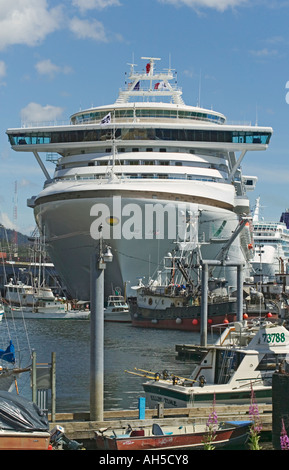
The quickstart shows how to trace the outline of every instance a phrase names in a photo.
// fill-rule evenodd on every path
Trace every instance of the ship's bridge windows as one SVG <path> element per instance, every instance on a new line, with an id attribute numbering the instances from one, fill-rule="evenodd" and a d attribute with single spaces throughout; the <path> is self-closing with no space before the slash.
<path id="1" fill-rule="evenodd" d="M 146 108 L 126 109 L 115 109 L 110 111 L 115 120 L 121 120 L 146 119 L 150 118 L 155 119 L 190 119 L 211 122 L 219 124 L 223 124 L 225 121 L 225 117 L 217 114 L 187 110 L 180 110 L 176 108 L 171 109 L 166 107 L 161 109 L 144 107 Z M 100 123 L 103 118 L 108 114 L 109 110 L 106 109 L 101 111 L 92 111 L 79 113 L 71 117 L 71 124 L 75 125 L 89 123 Z"/>
<path id="2" fill-rule="evenodd" d="M 270 137 L 267 133 L 263 133 L 239 132 L 233 132 L 233 136 L 232 141 L 233 143 L 237 143 L 258 144 L 268 144 L 270 139 Z"/>
<path id="3" fill-rule="evenodd" d="M 142 140 L 184 141 L 189 142 L 209 142 L 230 143 L 263 144 L 268 144 L 271 136 L 270 132 L 253 132 L 222 130 L 218 131 L 214 130 L 186 129 L 150 128 L 124 128 L 115 130 L 115 138 L 118 140 Z M 41 132 L 33 132 L 25 131 L 13 135 L 9 133 L 9 137 L 11 145 L 33 145 L 67 143 L 112 141 L 113 131 L 106 126 L 106 129 L 80 130 L 75 131 L 71 129 L 61 131 Z M 138 151 L 136 148 L 131 150 Z"/>

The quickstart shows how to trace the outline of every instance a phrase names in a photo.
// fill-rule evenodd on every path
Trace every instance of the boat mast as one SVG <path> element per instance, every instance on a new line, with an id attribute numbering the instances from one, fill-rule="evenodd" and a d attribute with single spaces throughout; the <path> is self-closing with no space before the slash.
<path id="1" fill-rule="evenodd" d="M 120 90 L 116 103 L 124 103 L 129 102 L 130 98 L 134 99 L 140 97 L 150 99 L 160 98 L 165 96 L 170 97 L 175 104 L 184 105 L 184 101 L 181 97 L 182 93 L 181 89 L 175 86 L 173 88 L 170 82 L 174 77 L 171 68 L 165 70 L 168 71 L 159 72 L 155 72 L 155 62 L 161 60 L 160 58 L 150 57 L 142 57 L 142 59 L 147 60 L 146 69 L 145 71 L 139 73 L 134 71 L 135 64 L 129 64 L 131 68 L 129 77 L 130 81 L 127 88 L 124 90 Z M 149 82 L 149 86 L 145 88 L 141 86 L 141 82 Z"/>

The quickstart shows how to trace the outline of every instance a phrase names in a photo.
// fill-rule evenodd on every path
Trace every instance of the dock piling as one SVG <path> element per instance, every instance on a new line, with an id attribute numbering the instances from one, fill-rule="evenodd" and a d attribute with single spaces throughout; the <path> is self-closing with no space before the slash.
<path id="1" fill-rule="evenodd" d="M 108 246 L 107 253 L 103 254 L 103 249 L 102 226 L 99 226 L 99 232 L 100 236 L 99 241 L 99 249 L 94 252 L 91 258 L 90 289 L 91 310 L 90 317 L 90 406 L 90 419 L 93 421 L 103 421 L 104 405 L 103 406 L 104 398 L 104 271 L 106 267 L 106 262 L 111 262 L 113 257 Z"/>
<path id="2" fill-rule="evenodd" d="M 202 268 L 202 293 L 201 316 L 200 339 L 200 345 L 206 347 L 207 345 L 207 333 L 208 311 L 208 266 L 226 266 L 237 267 L 237 321 L 243 321 L 243 263 L 237 263 L 228 261 L 212 260 L 201 260 Z"/>

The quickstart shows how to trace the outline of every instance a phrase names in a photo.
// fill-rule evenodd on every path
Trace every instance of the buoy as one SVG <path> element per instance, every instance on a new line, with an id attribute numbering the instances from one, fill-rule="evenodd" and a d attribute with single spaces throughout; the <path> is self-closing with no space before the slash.
<path id="1" fill-rule="evenodd" d="M 198 320 L 197 319 L 193 319 L 192 323 L 193 325 L 197 325 L 198 324 Z"/>
<path id="2" fill-rule="evenodd" d="M 176 317 L 176 324 L 181 324 L 182 323 L 182 319 L 178 317 L 177 319 Z"/>
<path id="3" fill-rule="evenodd" d="M 227 323 L 229 323 L 228 319 L 225 318 L 223 321 L 223 323 L 229 324 Z"/>
<path id="4" fill-rule="evenodd" d="M 268 319 L 270 317 L 272 317 L 272 313 L 270 312 L 269 311 L 267 315 Z"/>
<path id="5" fill-rule="evenodd" d="M 212 324 L 213 320 L 212 322 L 212 319 L 208 319 L 208 323 L 211 324 Z"/>
<path id="6" fill-rule="evenodd" d="M 248 314 L 246 313 L 243 314 L 243 319 L 247 319 L 248 318 Z"/>

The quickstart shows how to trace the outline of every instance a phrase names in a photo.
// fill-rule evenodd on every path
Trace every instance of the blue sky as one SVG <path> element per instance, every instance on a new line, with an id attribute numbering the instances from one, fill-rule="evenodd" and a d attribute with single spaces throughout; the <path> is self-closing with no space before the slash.
<path id="1" fill-rule="evenodd" d="M 140 70 L 145 64 L 140 56 L 162 57 L 160 68 L 168 68 L 170 59 L 173 68 L 177 71 L 178 85 L 182 87 L 184 101 L 188 104 L 197 105 L 200 89 L 201 105 L 224 113 L 229 121 L 244 122 L 274 127 L 274 134 L 267 152 L 248 152 L 242 165 L 245 174 L 258 176 L 257 189 L 249 195 L 252 202 L 260 195 L 263 208 L 261 216 L 269 220 L 278 220 L 283 210 L 289 206 L 289 147 L 288 143 L 289 111 L 286 95 L 289 91 L 289 0 L 85 0 L 0 0 L 0 166 L 1 170 L 0 205 L 0 221 L 9 228 L 15 227 L 28 235 L 35 226 L 32 210 L 26 207 L 26 199 L 41 192 L 44 177 L 32 154 L 12 152 L 5 132 L 7 128 L 18 127 L 25 121 L 68 121 L 71 114 L 81 109 L 114 102 L 129 70 L 127 63 L 134 61 Z M 15 181 L 17 185 L 17 200 L 15 205 Z M 51 174 L 55 166 L 47 165 Z"/>

